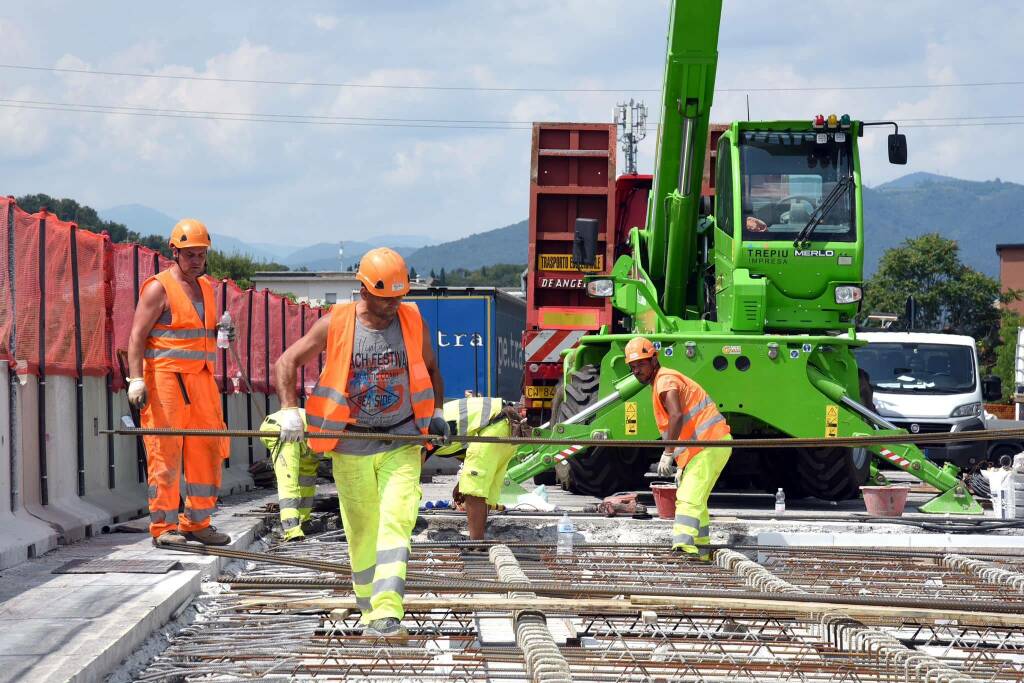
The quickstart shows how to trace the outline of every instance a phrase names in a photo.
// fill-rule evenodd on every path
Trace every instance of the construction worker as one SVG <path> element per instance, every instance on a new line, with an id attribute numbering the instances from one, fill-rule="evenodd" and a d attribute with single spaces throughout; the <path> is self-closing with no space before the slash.
<path id="1" fill-rule="evenodd" d="M 436 448 L 429 445 L 425 448 L 427 455 L 450 456 L 465 455 L 458 482 L 453 492 L 453 501 L 466 511 L 470 540 L 484 540 L 489 507 L 497 505 L 509 461 L 516 451 L 512 444 L 492 443 L 462 443 L 454 441 Z M 521 420 L 517 408 L 504 406 L 502 399 L 487 397 L 468 397 L 446 402 L 442 408 L 452 436 L 483 436 L 508 438 Z"/>
<path id="2" fill-rule="evenodd" d="M 305 441 L 284 443 L 279 440 L 281 410 L 266 417 L 259 430 L 274 434 L 260 439 L 270 452 L 278 488 L 279 512 L 285 541 L 292 542 L 302 541 L 307 533 L 311 532 L 312 519 L 311 512 L 316 490 L 316 480 L 319 456 L 308 447 Z M 304 423 L 305 411 L 298 409 Z"/>
<path id="3" fill-rule="evenodd" d="M 211 241 L 205 225 L 196 219 L 185 219 L 175 224 L 169 240 L 175 264 L 143 282 L 133 320 L 128 349 L 128 397 L 132 405 L 140 409 L 142 428 L 199 429 L 225 429 L 219 392 L 213 374 L 216 355 L 216 311 L 213 287 L 202 278 Z M 156 544 L 196 541 L 208 545 L 227 545 L 231 537 L 211 527 L 211 516 L 216 506 L 224 458 L 228 457 L 228 439 L 220 437 L 145 436 L 149 484 L 150 532 Z M 179 515 L 179 483 L 183 467 L 186 486 L 185 510 Z"/>
<path id="4" fill-rule="evenodd" d="M 643 384 L 652 385 L 652 400 L 656 421 L 663 440 L 731 440 L 730 428 L 713 401 L 699 384 L 677 371 L 660 366 L 657 351 L 651 341 L 641 336 L 630 339 L 625 348 L 626 360 L 634 376 Z M 665 447 L 656 472 L 661 476 L 671 476 L 674 465 L 678 465 L 676 503 L 672 549 L 695 559 L 710 561 L 710 554 L 704 547 L 710 544 L 708 498 L 732 451 L 730 447 L 678 448 Z"/>
<path id="5" fill-rule="evenodd" d="M 273 373 L 282 408 L 279 413 L 280 437 L 285 443 L 303 440 L 303 420 L 296 403 L 297 369 L 327 350 L 325 366 L 306 406 L 307 431 L 385 432 L 397 435 L 433 434 L 444 437 L 448 431 L 442 408 L 443 382 L 431 343 L 431 335 L 416 306 L 401 303 L 410 288 L 407 266 L 401 256 L 389 248 L 378 248 L 364 254 L 356 274 L 361 283 L 359 302 L 337 304 L 277 360 Z M 366 635 L 401 638 L 408 634 L 402 626 L 404 585 L 411 535 L 419 510 L 422 441 L 387 441 L 367 439 L 315 437 L 307 441 L 314 452 L 330 454 L 339 497 L 341 517 L 348 542 L 354 589 Z"/>

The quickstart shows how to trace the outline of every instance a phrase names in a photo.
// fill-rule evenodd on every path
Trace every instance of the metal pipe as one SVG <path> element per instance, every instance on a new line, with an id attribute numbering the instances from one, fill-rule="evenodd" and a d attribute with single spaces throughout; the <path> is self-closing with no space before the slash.
<path id="1" fill-rule="evenodd" d="M 38 348 L 38 376 L 37 409 L 38 447 L 40 490 L 40 501 L 43 506 L 48 505 L 48 485 L 46 403 L 45 397 L 46 381 L 45 359 L 46 353 L 46 250 L 46 210 L 44 209 L 38 223 L 38 283 L 40 295 L 39 301 Z"/>
<path id="2" fill-rule="evenodd" d="M 70 249 L 70 260 L 72 279 L 72 293 L 74 328 L 74 343 L 76 378 L 76 453 L 77 475 L 77 490 L 79 496 L 85 496 L 85 463 L 84 440 L 83 369 L 81 322 L 77 236 L 78 226 L 72 222 L 69 229 Z"/>
<path id="3" fill-rule="evenodd" d="M 681 196 L 686 197 L 690 196 L 692 161 L 691 157 L 693 149 L 694 139 L 693 131 L 695 126 L 695 119 L 684 116 L 682 120 L 681 135 L 682 133 L 682 141 L 680 157 L 680 168 L 678 180 L 678 190 Z"/>

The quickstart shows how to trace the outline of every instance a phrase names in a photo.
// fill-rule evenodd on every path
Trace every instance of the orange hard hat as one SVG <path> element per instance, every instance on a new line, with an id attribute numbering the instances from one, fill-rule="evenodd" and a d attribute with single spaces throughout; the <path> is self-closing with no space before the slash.
<path id="1" fill-rule="evenodd" d="M 649 358 L 657 357 L 657 351 L 651 341 L 644 337 L 640 336 L 636 336 L 627 343 L 625 347 L 625 354 L 627 363 Z"/>
<path id="2" fill-rule="evenodd" d="M 362 257 L 356 276 L 371 294 L 382 297 L 396 297 L 403 296 L 409 292 L 410 285 L 407 265 L 401 255 L 389 248 L 381 247 L 370 250 Z"/>
<path id="3" fill-rule="evenodd" d="M 206 227 L 201 221 L 191 218 L 187 218 L 178 222 L 173 228 L 169 241 L 170 246 L 176 248 L 200 247 L 211 248 L 211 241 L 209 233 Z"/>

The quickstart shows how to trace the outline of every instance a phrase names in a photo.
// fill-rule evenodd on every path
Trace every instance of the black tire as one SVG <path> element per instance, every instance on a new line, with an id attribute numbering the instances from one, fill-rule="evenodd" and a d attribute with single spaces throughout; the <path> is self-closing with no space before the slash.
<path id="1" fill-rule="evenodd" d="M 583 495 L 605 497 L 615 493 L 646 488 L 645 475 L 650 467 L 655 449 L 597 447 L 584 452 L 582 456 L 568 459 L 565 466 L 560 467 L 555 471 L 559 482 L 564 490 Z M 567 419 L 595 401 L 598 395 L 600 379 L 598 365 L 587 365 L 572 374 L 568 385 L 563 393 L 563 380 L 557 384 L 552 405 L 552 425 L 557 424 Z"/>
<path id="2" fill-rule="evenodd" d="M 825 500 L 838 501 L 856 498 L 860 495 L 859 487 L 867 482 L 870 472 L 871 454 L 865 449 L 855 449 L 837 447 L 826 449 L 814 449 L 804 448 L 796 449 L 798 488 L 802 494 Z"/>

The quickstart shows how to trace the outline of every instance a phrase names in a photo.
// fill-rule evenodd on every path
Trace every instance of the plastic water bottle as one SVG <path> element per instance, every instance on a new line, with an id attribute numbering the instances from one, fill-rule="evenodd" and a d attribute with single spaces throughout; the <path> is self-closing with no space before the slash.
<path id="1" fill-rule="evenodd" d="M 780 487 L 777 491 L 775 495 L 775 514 L 781 514 L 785 512 L 785 494 L 784 489 Z"/>
<path id="2" fill-rule="evenodd" d="M 567 512 L 564 512 L 562 518 L 558 521 L 557 528 L 557 542 L 556 555 L 573 555 L 573 545 L 574 525 Z"/>
<path id="3" fill-rule="evenodd" d="M 228 331 L 232 324 L 232 319 L 229 311 L 225 310 L 217 326 L 217 335 L 216 344 L 218 348 L 225 349 L 229 348 L 230 341 Z"/>

